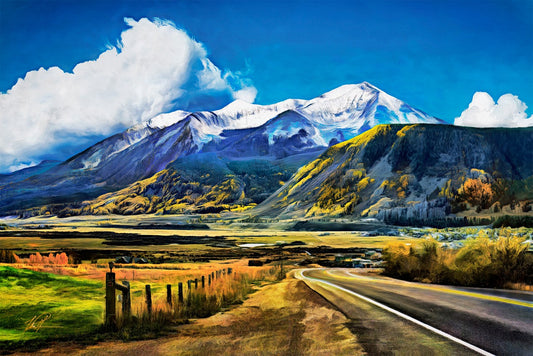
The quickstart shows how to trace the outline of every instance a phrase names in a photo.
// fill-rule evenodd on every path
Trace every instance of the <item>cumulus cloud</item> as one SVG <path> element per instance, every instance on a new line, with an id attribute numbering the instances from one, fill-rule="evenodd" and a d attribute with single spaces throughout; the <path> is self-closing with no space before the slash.
<path id="1" fill-rule="evenodd" d="M 176 109 L 188 110 L 215 109 L 224 105 L 237 98 L 253 102 L 257 91 L 246 78 L 241 78 L 238 72 L 222 71 L 211 62 L 203 45 L 188 36 L 186 32 L 177 28 L 170 22 L 157 19 L 153 21 L 144 18 L 137 21 L 126 17 L 125 21 L 129 28 L 123 32 L 116 46 L 111 46 L 95 60 L 79 63 L 70 73 L 54 67 L 29 72 L 5 93 L 0 95 L 0 171 L 37 161 L 45 152 L 55 152 L 90 137 L 104 136 L 149 119 L 161 113 Z"/>
<path id="2" fill-rule="evenodd" d="M 462 112 L 461 116 L 455 119 L 454 125 L 477 127 L 522 127 L 533 126 L 533 115 L 528 118 L 526 113 L 527 105 L 516 96 L 511 94 L 505 94 L 500 97 L 496 103 L 488 93 L 484 92 L 476 92 L 473 97 L 472 101 L 467 109 Z"/>

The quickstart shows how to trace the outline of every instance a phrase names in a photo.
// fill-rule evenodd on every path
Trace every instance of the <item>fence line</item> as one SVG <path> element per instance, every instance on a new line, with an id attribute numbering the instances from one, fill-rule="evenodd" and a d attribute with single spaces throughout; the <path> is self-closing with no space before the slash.
<path id="1" fill-rule="evenodd" d="M 105 325 L 110 328 L 117 328 L 116 301 L 116 290 L 122 291 L 122 314 L 126 320 L 131 320 L 131 288 L 129 282 L 123 281 L 121 284 L 116 282 L 115 274 L 113 271 L 114 263 L 109 262 L 110 271 L 106 273 L 106 296 Z M 207 275 L 208 286 L 209 288 L 216 279 L 219 279 L 223 276 L 232 276 L 233 272 L 232 268 L 214 271 Z M 198 290 L 198 284 L 201 283 L 202 290 L 205 290 L 205 276 L 201 276 L 201 279 L 187 280 L 188 300 L 192 298 L 193 285 L 195 290 Z M 152 314 L 152 290 L 150 284 L 145 284 L 145 300 L 146 308 L 150 318 Z M 178 304 L 182 306 L 185 304 L 183 282 L 178 282 L 178 291 L 177 300 Z M 172 284 L 166 284 L 166 302 L 171 308 L 173 304 Z"/>

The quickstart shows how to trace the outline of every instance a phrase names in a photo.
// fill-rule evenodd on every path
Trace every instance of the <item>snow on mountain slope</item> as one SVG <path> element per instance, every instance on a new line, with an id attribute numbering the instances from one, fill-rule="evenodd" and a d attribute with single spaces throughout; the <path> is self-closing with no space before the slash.
<path id="1" fill-rule="evenodd" d="M 214 139 L 203 147 L 203 152 L 217 152 L 221 155 L 233 158 L 256 157 L 260 156 L 278 159 L 320 148 L 325 149 L 327 144 L 322 137 L 319 130 L 305 117 L 299 113 L 293 110 L 287 110 L 260 126 L 256 128 L 229 130 L 224 130 L 217 139 Z"/>
<path id="2" fill-rule="evenodd" d="M 400 100 L 389 95 L 369 83 L 364 82 L 360 84 L 344 85 L 307 102 L 308 103 L 297 110 L 316 123 L 322 133 L 325 140 L 330 141 L 334 139 L 339 142 L 339 134 L 347 140 L 379 124 L 400 123 L 442 123 L 442 121 L 411 107 Z"/>
<path id="3" fill-rule="evenodd" d="M 310 100 L 299 110 L 305 115 L 312 118 L 318 123 L 326 125 L 338 124 L 345 126 L 355 119 L 361 117 L 374 102 L 378 91 L 363 83 L 358 85 L 344 85 L 326 93 L 316 98 Z"/>
<path id="4" fill-rule="evenodd" d="M 182 120 L 188 116 L 190 112 L 178 110 L 173 112 L 160 114 L 145 122 L 137 126 L 142 126 L 157 129 L 161 129 L 172 125 Z"/>
<path id="5" fill-rule="evenodd" d="M 226 129 L 236 129 L 256 127 L 260 126 L 284 111 L 293 110 L 302 106 L 307 101 L 303 100 L 293 99 L 289 99 L 275 104 L 262 106 L 262 105 L 251 104 L 240 100 L 236 100 L 220 110 L 214 112 L 214 114 L 221 118 L 222 121 L 226 123 Z"/>
<path id="6" fill-rule="evenodd" d="M 327 146 L 353 137 L 378 124 L 395 123 L 439 123 L 439 120 L 411 107 L 368 83 L 364 82 L 360 84 L 344 85 L 311 100 L 290 99 L 271 105 L 259 105 L 237 100 L 223 108 L 214 112 L 204 111 L 191 113 L 180 110 L 159 115 L 124 132 L 121 137 L 113 142 L 111 148 L 107 142 L 104 150 L 98 149 L 83 158 L 83 169 L 93 169 L 98 166 L 104 157 L 110 157 L 131 147 L 160 130 L 164 131 L 163 142 L 169 137 L 177 134 L 175 124 L 186 119 L 191 119 L 188 126 L 192 133 L 191 138 L 200 151 L 205 144 L 214 141 L 223 141 L 227 139 L 220 135 L 225 131 L 259 127 L 283 113 L 290 110 L 308 119 L 313 129 L 307 131 L 312 133 L 317 146 Z M 266 130 L 274 130 L 269 134 L 269 142 L 273 145 L 273 137 L 292 137 L 299 120 L 291 125 L 272 127 Z M 162 147 L 161 141 L 154 146 Z"/>

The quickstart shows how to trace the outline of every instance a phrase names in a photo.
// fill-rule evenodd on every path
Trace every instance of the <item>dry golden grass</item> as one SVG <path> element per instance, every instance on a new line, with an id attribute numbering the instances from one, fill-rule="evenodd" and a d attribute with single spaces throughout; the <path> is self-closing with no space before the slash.
<path id="1" fill-rule="evenodd" d="M 132 309 L 134 315 L 142 315 L 145 310 L 145 285 L 149 284 L 152 290 L 153 311 L 168 311 L 166 300 L 166 285 L 171 283 L 173 296 L 177 296 L 179 282 L 183 283 L 184 292 L 186 299 L 189 292 L 187 285 L 188 280 L 198 280 L 198 290 L 192 285 L 192 291 L 201 290 L 206 295 L 215 295 L 219 296 L 233 294 L 234 283 L 228 283 L 230 279 L 245 277 L 249 282 L 275 279 L 272 266 L 251 267 L 247 265 L 248 260 L 229 260 L 225 261 L 217 261 L 206 263 L 188 263 L 170 264 L 116 265 L 114 270 L 116 282 L 128 281 L 131 287 Z M 64 266 L 56 265 L 20 264 L 10 264 L 11 267 L 29 269 L 35 271 L 105 281 L 105 273 L 109 271 L 106 265 L 85 264 Z M 208 284 L 210 274 L 231 267 L 233 271 L 231 278 L 224 275 L 212 281 L 211 285 Z M 201 277 L 205 276 L 205 289 L 201 288 Z"/>
<path id="2" fill-rule="evenodd" d="M 218 270 L 232 268 L 235 272 L 252 276 L 270 268 L 270 266 L 254 267 L 249 267 L 247 258 L 240 260 L 235 260 L 215 261 L 204 263 L 179 263 L 157 264 L 132 264 L 124 265 L 116 264 L 113 271 L 116 273 L 116 280 L 124 280 L 142 282 L 149 282 L 153 281 L 173 283 L 180 280 L 190 278 L 194 279 Z M 73 276 L 92 279 L 105 279 L 105 273 L 109 271 L 108 265 L 102 264 L 56 265 L 23 264 L 8 264 L 12 267 L 30 269 L 35 271 L 46 272 L 62 275 Z"/>

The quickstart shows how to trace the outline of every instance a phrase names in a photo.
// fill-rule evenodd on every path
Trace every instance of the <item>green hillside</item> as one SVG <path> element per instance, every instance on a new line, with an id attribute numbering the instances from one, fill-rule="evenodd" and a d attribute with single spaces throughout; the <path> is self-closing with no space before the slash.
<path id="1" fill-rule="evenodd" d="M 124 189 L 103 195 L 94 200 L 85 202 L 80 207 L 44 207 L 61 216 L 85 214 L 132 214 L 155 213 L 171 214 L 186 213 L 217 213 L 223 211 L 240 211 L 252 208 L 263 201 L 290 179 L 299 167 L 316 157 L 317 153 L 309 153 L 276 160 L 262 158 L 239 160 L 220 157 L 213 153 L 203 153 L 180 158 L 169 165 L 166 169 L 147 179 L 136 182 Z"/>

